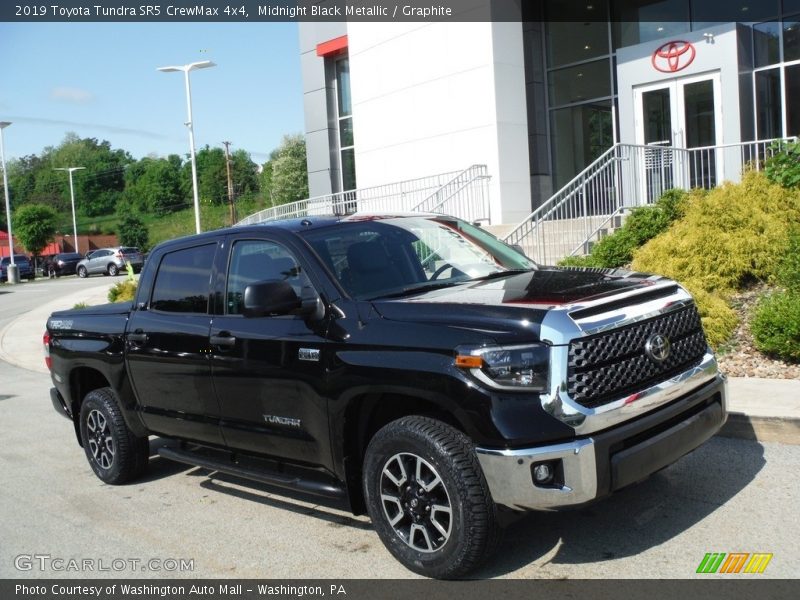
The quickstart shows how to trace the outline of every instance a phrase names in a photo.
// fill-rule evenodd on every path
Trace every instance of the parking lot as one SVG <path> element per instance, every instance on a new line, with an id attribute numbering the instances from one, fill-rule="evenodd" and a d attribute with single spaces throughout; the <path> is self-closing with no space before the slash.
<path id="1" fill-rule="evenodd" d="M 382 546 L 366 517 L 354 517 L 339 507 L 320 505 L 319 501 L 280 495 L 267 487 L 152 457 L 148 476 L 133 484 L 117 487 L 104 486 L 91 472 L 70 423 L 55 413 L 48 397 L 48 375 L 18 368 L 0 361 L 0 462 L 4 489 L 0 497 L 0 577 L 113 577 L 413 578 Z M 689 456 L 645 481 L 581 510 L 531 514 L 508 531 L 498 553 L 476 576 L 520 578 L 691 578 L 706 552 L 766 552 L 775 555 L 762 577 L 795 577 L 800 556 L 800 525 L 794 514 L 800 498 L 796 475 L 800 469 L 800 446 L 716 437 Z M 90 282 L 68 278 L 0 289 L 0 328 L 38 303 L 78 290 Z M 78 570 L 66 570 L 72 558 L 82 565 Z M 110 285 L 113 280 L 99 278 L 90 285 Z M 164 441 L 151 439 L 151 452 Z"/>

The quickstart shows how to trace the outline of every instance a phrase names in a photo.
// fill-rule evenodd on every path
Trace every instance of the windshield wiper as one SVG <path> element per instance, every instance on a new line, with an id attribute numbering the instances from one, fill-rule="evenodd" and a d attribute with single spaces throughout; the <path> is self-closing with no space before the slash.
<path id="1" fill-rule="evenodd" d="M 408 286 L 397 291 L 369 298 L 368 300 L 388 299 L 406 296 L 414 293 L 431 291 L 434 290 L 458 285 L 469 282 L 471 280 L 458 280 L 460 281 L 438 282 L 430 282 Z"/>
<path id="2" fill-rule="evenodd" d="M 483 281 L 490 280 L 516 274 L 525 273 L 532 271 L 534 269 L 507 269 L 509 270 L 497 271 L 493 272 L 483 276 L 477 277 L 470 281 Z"/>

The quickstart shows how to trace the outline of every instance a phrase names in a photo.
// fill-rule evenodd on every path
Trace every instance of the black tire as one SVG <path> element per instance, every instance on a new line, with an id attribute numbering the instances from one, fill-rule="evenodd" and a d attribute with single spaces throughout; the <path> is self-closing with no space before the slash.
<path id="1" fill-rule="evenodd" d="M 147 467 L 149 459 L 149 443 L 147 437 L 138 437 L 129 429 L 122 416 L 113 392 L 110 388 L 101 388 L 87 394 L 82 404 L 80 412 L 80 431 L 84 449 L 89 463 L 97 477 L 106 483 L 116 485 L 125 483 L 142 475 Z"/>
<path id="2" fill-rule="evenodd" d="M 80 266 L 77 270 L 77 275 L 81 278 L 85 278 L 88 276 L 88 272 L 84 266 Z"/>
<path id="3" fill-rule="evenodd" d="M 107 270 L 108 275 L 113 276 L 117 276 L 119 272 L 119 269 L 116 264 L 112 263 L 108 265 Z"/>
<path id="4" fill-rule="evenodd" d="M 410 416 L 393 421 L 377 432 L 368 445 L 364 465 L 364 486 L 366 505 L 374 527 L 385 546 L 408 569 L 424 576 L 446 579 L 462 577 L 477 567 L 493 553 L 499 541 L 501 531 L 498 523 L 496 506 L 493 502 L 471 441 L 461 432 L 440 421 L 428 417 Z"/>

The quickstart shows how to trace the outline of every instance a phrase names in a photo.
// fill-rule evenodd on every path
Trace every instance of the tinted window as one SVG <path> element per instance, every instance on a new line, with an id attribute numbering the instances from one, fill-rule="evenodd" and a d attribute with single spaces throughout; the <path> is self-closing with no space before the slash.
<path id="1" fill-rule="evenodd" d="M 229 270 L 227 293 L 227 314 L 243 314 L 243 301 L 245 288 L 252 283 L 270 280 L 281 280 L 288 281 L 293 287 L 298 296 L 302 296 L 302 288 L 311 284 L 308 279 L 291 253 L 281 245 L 271 242 L 260 240 L 247 240 L 234 243 Z"/>
<path id="2" fill-rule="evenodd" d="M 212 265 L 216 247 L 216 243 L 203 246 L 189 248 L 165 254 L 161 262 L 154 286 L 151 302 L 151 309 L 171 312 L 194 313 L 208 313 L 209 285 Z"/>
<path id="3" fill-rule="evenodd" d="M 139 249 L 135 247 L 120 247 L 120 252 L 124 254 L 134 254 L 139 253 Z"/>

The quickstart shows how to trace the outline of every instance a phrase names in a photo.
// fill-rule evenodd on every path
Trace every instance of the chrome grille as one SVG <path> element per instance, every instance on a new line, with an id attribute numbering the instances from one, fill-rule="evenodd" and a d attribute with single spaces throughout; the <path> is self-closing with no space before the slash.
<path id="1" fill-rule="evenodd" d="M 618 329 L 574 340 L 570 343 L 567 379 L 569 396 L 586 408 L 594 408 L 625 395 L 640 391 L 687 369 L 700 362 L 706 351 L 707 345 L 697 308 L 693 305 Z M 661 334 L 670 340 L 671 350 L 667 359 L 659 363 L 645 355 L 645 344 L 654 334 Z"/>

